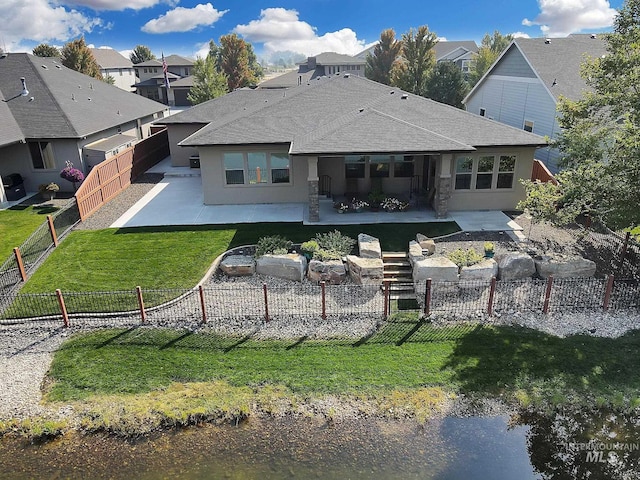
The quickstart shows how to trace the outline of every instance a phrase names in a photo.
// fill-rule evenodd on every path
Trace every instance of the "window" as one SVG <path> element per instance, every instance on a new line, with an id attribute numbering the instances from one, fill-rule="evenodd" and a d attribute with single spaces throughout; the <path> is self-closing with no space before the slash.
<path id="1" fill-rule="evenodd" d="M 461 69 L 463 73 L 468 73 L 470 70 L 470 66 L 469 68 L 470 62 L 469 60 L 462 60 L 461 63 Z"/>
<path id="2" fill-rule="evenodd" d="M 251 152 L 247 154 L 248 166 L 248 179 L 250 184 L 262 184 L 267 183 L 268 178 L 266 153 L 260 152 Z"/>
<path id="3" fill-rule="evenodd" d="M 473 167 L 473 159 L 470 157 L 457 157 L 456 162 L 455 189 L 458 190 L 467 190 L 471 189 L 471 183 Z"/>
<path id="4" fill-rule="evenodd" d="M 363 156 L 350 155 L 345 157 L 345 178 L 364 178 L 365 170 L 365 157 Z"/>
<path id="5" fill-rule="evenodd" d="M 148 69 L 146 68 L 144 68 L 144 73 L 148 73 Z"/>
<path id="6" fill-rule="evenodd" d="M 476 189 L 491 189 L 492 185 L 495 157 L 493 156 L 481 156 L 478 161 L 478 165 L 477 170 L 475 186 Z"/>
<path id="7" fill-rule="evenodd" d="M 484 117 L 485 115 L 486 117 L 486 109 L 484 108 L 480 108 L 479 113 L 479 115 Z"/>
<path id="8" fill-rule="evenodd" d="M 532 121 L 525 120 L 524 123 L 524 130 L 528 132 L 533 132 L 534 124 L 534 122 Z"/>
<path id="9" fill-rule="evenodd" d="M 502 155 L 500 157 L 498 173 L 497 178 L 497 189 L 508 189 L 513 188 L 513 184 L 515 175 L 515 171 L 516 155 Z"/>
<path id="10" fill-rule="evenodd" d="M 389 176 L 391 157 L 387 156 L 379 155 L 373 155 L 369 157 L 369 168 L 370 178 L 385 178 Z"/>
<path id="11" fill-rule="evenodd" d="M 223 157 L 225 174 L 226 184 L 231 185 L 244 184 L 244 157 L 242 153 L 224 153 Z"/>
<path id="12" fill-rule="evenodd" d="M 405 156 L 401 159 L 396 156 L 394 160 L 394 177 L 412 177 L 414 173 L 414 156 Z"/>
<path id="13" fill-rule="evenodd" d="M 271 165 L 271 179 L 272 183 L 290 183 L 290 175 L 289 156 L 286 154 L 272 153 L 270 157 Z"/>
<path id="14" fill-rule="evenodd" d="M 184 68 L 184 75 L 187 76 L 189 75 L 189 68 Z"/>
<path id="15" fill-rule="evenodd" d="M 119 69 L 119 76 L 123 76 L 123 70 L 121 69 Z"/>
<path id="16" fill-rule="evenodd" d="M 29 142 L 28 144 L 31 155 L 33 168 L 36 169 L 55 169 L 56 165 L 51 142 Z"/>
<path id="17" fill-rule="evenodd" d="M 158 73 L 158 70 L 155 66 L 153 70 L 154 73 Z"/>

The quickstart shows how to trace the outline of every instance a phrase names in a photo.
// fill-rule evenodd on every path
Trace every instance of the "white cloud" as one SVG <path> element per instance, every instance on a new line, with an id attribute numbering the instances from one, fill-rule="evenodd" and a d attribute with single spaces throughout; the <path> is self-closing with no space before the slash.
<path id="1" fill-rule="evenodd" d="M 94 10 L 108 10 L 119 11 L 129 9 L 138 10 L 155 6 L 156 4 L 167 3 L 173 6 L 177 5 L 178 0 L 107 0 L 62 0 L 59 2 L 68 5 L 90 8 Z"/>
<path id="2" fill-rule="evenodd" d="M 252 43 L 264 43 L 264 53 L 267 54 L 278 51 L 290 51 L 299 52 L 308 56 L 318 54 L 327 51 L 353 55 L 365 49 L 365 40 L 359 40 L 353 30 L 346 28 L 333 32 L 328 32 L 320 36 L 317 33 L 317 29 L 306 22 L 299 20 L 297 11 L 280 8 L 268 8 L 261 11 L 260 18 L 252 21 L 245 25 L 237 25 L 234 32 L 239 34 Z"/>
<path id="3" fill-rule="evenodd" d="M 89 17 L 73 9 L 69 10 L 62 6 L 55 6 L 46 0 L 3 0 L 3 11 L 5 15 L 4 21 L 0 23 L 0 39 L 8 51 L 31 51 L 25 45 L 36 42 L 66 41 L 71 38 L 91 31 L 102 24 L 101 19 Z"/>
<path id="4" fill-rule="evenodd" d="M 201 26 L 208 26 L 213 24 L 223 16 L 229 10 L 220 11 L 214 8 L 210 2 L 205 4 L 199 4 L 192 8 L 178 7 L 155 19 L 151 20 L 144 25 L 141 30 L 147 33 L 158 34 L 173 32 L 185 32 L 193 30 Z"/>
<path id="5" fill-rule="evenodd" d="M 522 24 L 526 26 L 539 25 L 543 34 L 552 37 L 560 37 L 584 30 L 605 28 L 611 26 L 617 11 L 611 7 L 608 0 L 538 0 L 540 14 L 533 20 L 523 19 Z"/>
<path id="6" fill-rule="evenodd" d="M 511 33 L 511 34 L 513 38 L 531 38 L 529 34 L 522 32 L 519 31 Z"/>

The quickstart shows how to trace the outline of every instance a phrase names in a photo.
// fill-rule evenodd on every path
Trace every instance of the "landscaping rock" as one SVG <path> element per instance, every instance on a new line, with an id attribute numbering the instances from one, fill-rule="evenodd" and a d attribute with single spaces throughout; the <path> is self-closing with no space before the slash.
<path id="1" fill-rule="evenodd" d="M 498 258 L 498 277 L 502 280 L 515 280 L 529 278 L 533 276 L 536 272 L 534 261 L 528 254 L 520 252 L 510 252 L 502 255 Z"/>
<path id="2" fill-rule="evenodd" d="M 596 270 L 596 264 L 592 261 L 579 256 L 562 256 L 544 255 L 534 260 L 536 270 L 539 276 L 545 279 L 551 276 L 558 278 L 593 277 Z"/>
<path id="3" fill-rule="evenodd" d="M 344 263 L 340 260 L 321 261 L 317 260 L 311 260 L 309 263 L 307 276 L 309 280 L 316 282 L 326 282 L 330 284 L 340 284 L 345 280 L 347 272 Z"/>
<path id="4" fill-rule="evenodd" d="M 372 236 L 362 233 L 358 235 L 359 256 L 363 258 L 374 258 L 381 259 L 382 255 L 380 243 L 378 239 Z"/>
<path id="5" fill-rule="evenodd" d="M 382 259 L 378 258 L 364 258 L 352 255 L 346 257 L 350 277 L 355 284 L 362 285 L 381 285 L 384 277 L 384 265 Z"/>
<path id="6" fill-rule="evenodd" d="M 462 266 L 460 273 L 460 280 L 468 280 L 489 281 L 493 277 L 497 277 L 498 273 L 498 263 L 493 259 L 486 259 L 476 264 L 469 266 Z"/>
<path id="7" fill-rule="evenodd" d="M 246 255 L 230 255 L 220 262 L 220 268 L 226 275 L 234 277 L 237 276 L 249 276 L 254 274 L 256 270 L 256 263 L 253 257 Z"/>
<path id="8" fill-rule="evenodd" d="M 417 241 L 410 241 L 409 245 L 408 259 L 413 267 L 418 261 L 425 259 L 425 255 L 423 255 L 423 249 Z"/>
<path id="9" fill-rule="evenodd" d="M 419 245 L 424 252 L 428 255 L 434 255 L 436 248 L 435 241 L 424 235 L 417 232 L 416 236 L 416 240 Z"/>
<path id="10" fill-rule="evenodd" d="M 285 254 L 281 255 L 266 255 L 259 257 L 256 261 L 256 273 L 284 279 L 301 282 L 304 278 L 307 265 L 307 261 L 304 256 L 297 254 Z"/>
<path id="11" fill-rule="evenodd" d="M 456 282 L 458 279 L 458 266 L 446 257 L 442 256 L 434 256 L 416 262 L 413 268 L 413 280 L 415 285 L 423 283 L 426 279 L 430 278 L 435 281 L 445 281 Z"/>

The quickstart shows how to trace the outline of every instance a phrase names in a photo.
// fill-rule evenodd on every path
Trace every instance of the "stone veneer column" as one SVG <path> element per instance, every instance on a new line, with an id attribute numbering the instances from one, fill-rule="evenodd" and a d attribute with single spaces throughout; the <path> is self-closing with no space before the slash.
<path id="1" fill-rule="evenodd" d="M 436 194 L 434 200 L 434 207 L 437 218 L 446 218 L 448 215 L 448 204 L 451 196 L 452 186 L 451 168 L 453 156 L 450 154 L 445 154 L 441 156 L 440 174 L 436 181 Z"/>
<path id="2" fill-rule="evenodd" d="M 319 217 L 319 180 L 317 170 L 317 165 L 318 157 L 308 157 L 308 203 L 309 221 L 314 222 L 318 222 L 320 218 Z"/>

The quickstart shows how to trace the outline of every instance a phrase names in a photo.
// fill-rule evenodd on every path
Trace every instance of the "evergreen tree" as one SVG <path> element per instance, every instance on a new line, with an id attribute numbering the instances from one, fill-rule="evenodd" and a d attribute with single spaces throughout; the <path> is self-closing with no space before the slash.
<path id="1" fill-rule="evenodd" d="M 397 61 L 402 49 L 402 43 L 395 39 L 395 33 L 393 29 L 387 29 L 382 32 L 378 44 L 374 47 L 373 54 L 367 55 L 365 69 L 365 76 L 370 79 L 387 85 L 391 85 L 391 72 L 394 66 Z"/>
<path id="2" fill-rule="evenodd" d="M 249 50 L 246 42 L 235 34 L 228 34 L 220 37 L 220 66 L 222 70 L 227 77 L 228 83 L 228 90 L 232 91 L 238 88 L 254 85 L 257 83 L 257 79 L 250 67 Z"/>
<path id="3" fill-rule="evenodd" d="M 138 64 L 150 60 L 156 59 L 155 55 L 151 51 L 147 46 L 141 45 L 137 45 L 134 49 L 130 55 L 130 59 L 133 64 Z"/>
<path id="4" fill-rule="evenodd" d="M 433 48 L 437 42 L 437 38 L 436 34 L 430 31 L 427 26 L 421 26 L 415 31 L 411 28 L 409 32 L 402 34 L 402 61 L 396 63 L 392 72 L 392 84 L 399 87 L 404 90 L 418 95 L 425 96 L 426 90 L 426 83 L 431 71 L 435 65 L 435 56 Z"/>
<path id="5" fill-rule="evenodd" d="M 204 102 L 223 95 L 227 92 L 228 84 L 226 76 L 217 70 L 213 56 L 207 55 L 204 59 L 198 58 L 195 62 L 193 68 L 194 84 L 191 88 L 187 96 L 190 103 L 194 105 Z"/>
<path id="6" fill-rule="evenodd" d="M 435 66 L 426 82 L 426 97 L 442 103 L 454 106 L 458 108 L 463 108 L 462 102 L 468 91 L 468 85 L 464 79 L 461 70 L 455 63 L 448 61 L 441 61 Z"/>
<path id="7" fill-rule="evenodd" d="M 44 57 L 60 57 L 62 52 L 56 47 L 45 43 L 41 43 L 32 50 L 33 56 Z"/>
<path id="8" fill-rule="evenodd" d="M 62 61 L 63 65 L 67 67 L 100 80 L 102 80 L 100 69 L 91 51 L 87 46 L 83 37 L 69 42 L 65 44 L 61 52 Z"/>

